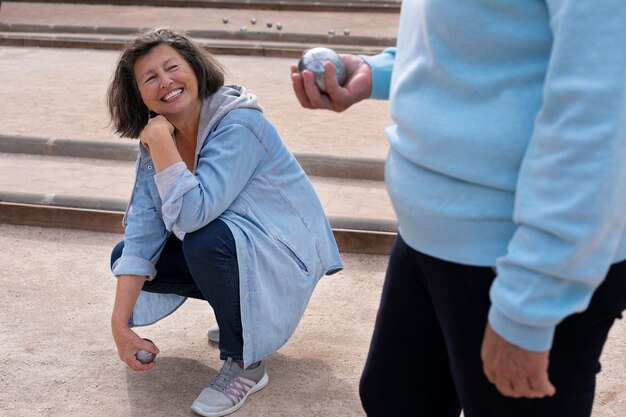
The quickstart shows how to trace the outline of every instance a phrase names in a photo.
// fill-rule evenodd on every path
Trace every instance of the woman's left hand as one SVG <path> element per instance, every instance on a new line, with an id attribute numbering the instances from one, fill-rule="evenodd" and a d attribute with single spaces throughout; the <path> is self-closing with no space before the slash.
<path id="1" fill-rule="evenodd" d="M 150 149 L 150 145 L 156 141 L 165 140 L 172 141 L 172 136 L 174 132 L 174 127 L 167 119 L 167 118 L 161 115 L 158 115 L 149 119 L 147 124 L 142 131 L 139 138 L 146 148 Z"/>

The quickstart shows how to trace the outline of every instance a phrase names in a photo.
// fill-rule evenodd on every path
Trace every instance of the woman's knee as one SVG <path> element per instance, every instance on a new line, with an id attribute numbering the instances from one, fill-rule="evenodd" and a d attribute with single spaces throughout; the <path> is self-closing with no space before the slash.
<path id="1" fill-rule="evenodd" d="M 236 257 L 236 248 L 234 238 L 230 229 L 223 221 L 217 219 L 200 229 L 190 233 L 185 234 L 183 242 L 183 250 L 188 261 L 198 257 L 201 259 L 215 255 L 223 258 Z"/>
<path id="2" fill-rule="evenodd" d="M 114 247 L 111 253 L 111 257 L 110 262 L 111 268 L 112 268 L 115 262 L 121 257 L 124 246 L 124 241 L 122 240 Z"/>

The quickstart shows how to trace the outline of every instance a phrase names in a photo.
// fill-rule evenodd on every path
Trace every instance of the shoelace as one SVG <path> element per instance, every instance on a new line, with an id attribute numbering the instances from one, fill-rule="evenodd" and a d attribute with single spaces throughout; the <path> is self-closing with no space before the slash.
<path id="1" fill-rule="evenodd" d="M 222 368 L 218 373 L 209 386 L 211 388 L 223 393 L 227 388 L 232 379 L 235 377 L 234 371 L 232 369 L 232 358 L 229 357 L 225 364 Z"/>

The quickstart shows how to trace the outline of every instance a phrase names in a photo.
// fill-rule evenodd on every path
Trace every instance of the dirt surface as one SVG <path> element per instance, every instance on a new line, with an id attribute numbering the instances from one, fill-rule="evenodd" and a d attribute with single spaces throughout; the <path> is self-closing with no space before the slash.
<path id="1" fill-rule="evenodd" d="M 63 416 L 118 416 L 151 417 L 192 416 L 191 403 L 221 367 L 217 349 L 207 345 L 206 330 L 216 321 L 208 304 L 197 300 L 190 300 L 174 314 L 154 325 L 138 329 L 137 333 L 154 341 L 161 351 L 154 370 L 137 374 L 119 360 L 110 332 L 109 321 L 114 296 L 115 280 L 108 268 L 110 249 L 122 236 L 112 234 L 0 225 L 0 265 L 4 266 L 0 279 L 0 383 L 0 417 Z M 271 384 L 248 400 L 236 416 L 358 416 L 363 415 L 358 398 L 358 381 L 369 343 L 386 263 L 385 256 L 343 255 L 347 271 L 321 279 L 300 325 L 288 343 L 265 361 Z"/>
<path id="2" fill-rule="evenodd" d="M 0 225 L 0 262 L 2 266 L 0 300 L 0 417 L 64 416 L 118 416 L 153 417 L 192 416 L 189 406 L 219 369 L 218 350 L 207 345 L 206 330 L 215 321 L 210 307 L 204 302 L 190 300 L 174 314 L 154 325 L 138 329 L 139 334 L 156 342 L 161 351 L 155 369 L 144 373 L 131 372 L 118 358 L 109 328 L 109 319 L 114 296 L 115 280 L 109 272 L 108 261 L 110 249 L 122 236 L 112 234 Z M 363 415 L 358 397 L 358 382 L 368 347 L 387 260 L 384 256 L 344 254 L 345 271 L 321 280 L 300 325 L 288 343 L 266 361 L 271 384 L 249 399 L 236 415 L 240 417 L 257 416 L 296 417 L 307 416 L 346 417 Z M 626 406 L 626 363 L 626 323 L 621 321 L 613 328 L 603 356 L 603 370 L 598 379 L 598 390 L 594 417 L 623 417 Z"/>

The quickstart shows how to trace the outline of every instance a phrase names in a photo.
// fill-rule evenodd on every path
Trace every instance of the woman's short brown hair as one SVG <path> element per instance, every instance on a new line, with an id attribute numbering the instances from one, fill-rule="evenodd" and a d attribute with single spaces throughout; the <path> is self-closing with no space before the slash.
<path id="1" fill-rule="evenodd" d="M 143 102 L 136 81 L 134 71 L 134 65 L 137 59 L 146 54 L 153 48 L 161 44 L 166 44 L 173 48 L 183 57 L 193 70 L 197 79 L 199 99 L 207 98 L 224 85 L 224 69 L 212 55 L 202 49 L 181 33 L 168 29 L 161 28 L 149 30 L 140 34 L 129 44 L 124 48 L 121 54 L 111 82 L 108 89 L 107 98 L 109 113 L 116 132 L 123 137 L 137 138 L 147 123 L 149 110 Z"/>

